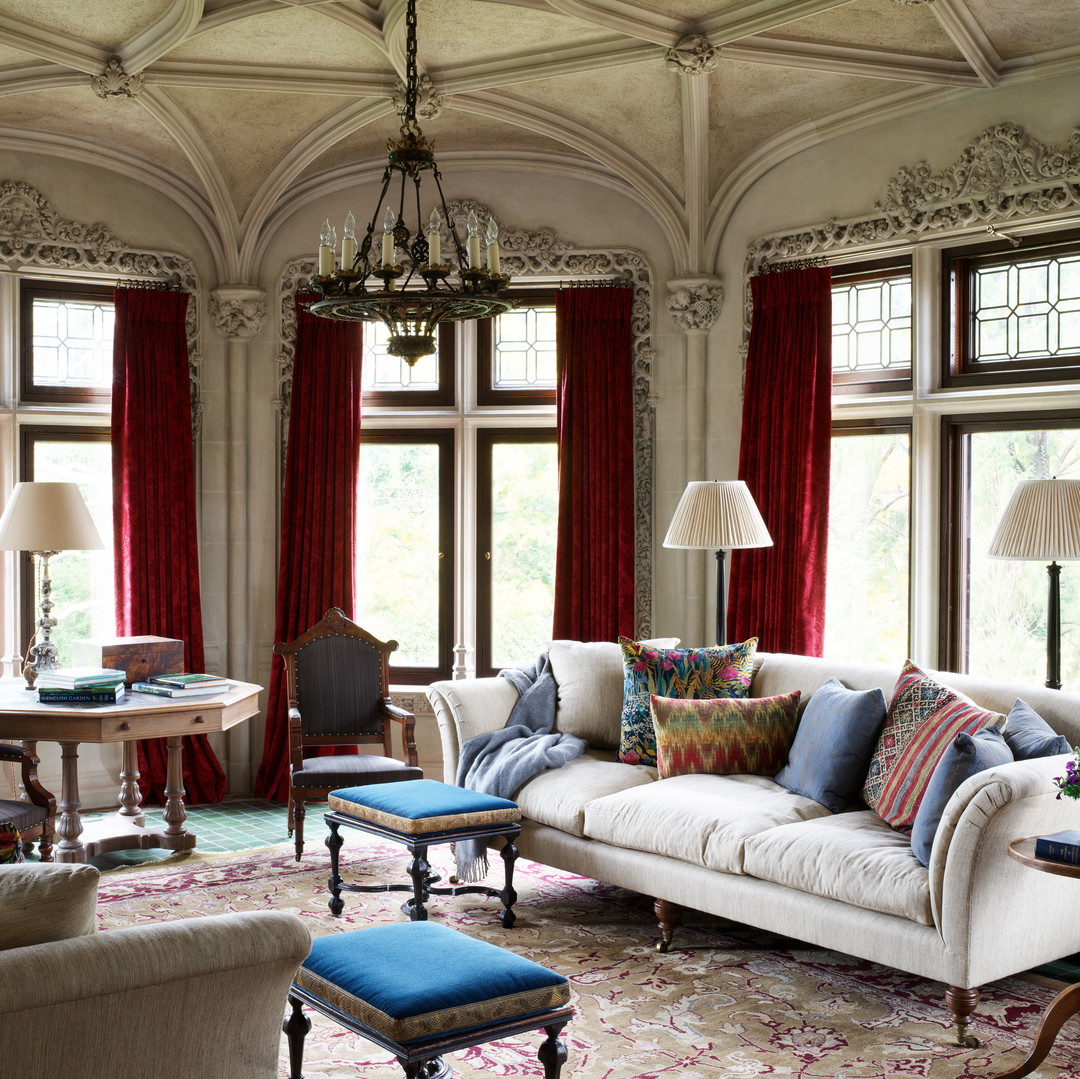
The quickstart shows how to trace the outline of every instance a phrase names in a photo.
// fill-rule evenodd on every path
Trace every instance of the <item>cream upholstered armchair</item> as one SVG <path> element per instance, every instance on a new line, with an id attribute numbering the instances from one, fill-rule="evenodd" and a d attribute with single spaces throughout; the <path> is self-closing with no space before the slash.
<path id="1" fill-rule="evenodd" d="M 23 1079 L 51 1079 L 72 1075 L 84 1079 L 143 1079 L 154 1074 L 186 1079 L 274 1079 L 278 1075 L 282 1019 L 291 978 L 310 949 L 310 934 L 300 918 L 284 912 L 264 911 L 200 917 L 97 933 L 95 908 L 99 873 L 92 865 L 27 863 L 0 869 L 0 1024 L 9 1031 L 21 1031 L 11 1073 Z"/>

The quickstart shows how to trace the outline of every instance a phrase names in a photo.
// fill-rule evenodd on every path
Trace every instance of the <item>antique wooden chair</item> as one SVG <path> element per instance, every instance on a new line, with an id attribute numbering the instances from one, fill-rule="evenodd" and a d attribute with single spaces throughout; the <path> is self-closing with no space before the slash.
<path id="1" fill-rule="evenodd" d="M 19 832 L 26 852 L 31 851 L 34 839 L 38 841 L 39 859 L 44 862 L 52 862 L 56 805 L 54 796 L 41 785 L 37 776 L 39 758 L 19 745 L 0 743 L 0 762 L 11 762 L 19 764 L 21 769 L 20 780 L 28 800 L 14 799 L 0 799 L 0 822 L 11 822 Z"/>
<path id="2" fill-rule="evenodd" d="M 331 790 L 360 785 L 424 778 L 417 764 L 414 716 L 389 702 L 389 656 L 398 646 L 397 641 L 380 641 L 347 618 L 339 608 L 330 608 L 319 622 L 290 643 L 277 643 L 273 651 L 284 658 L 287 678 L 290 761 L 290 784 L 288 814 L 289 834 L 294 837 L 297 862 L 303 857 L 305 802 L 325 800 Z M 383 753 L 361 752 L 328 756 L 305 756 L 305 751 L 321 751 L 320 747 L 378 745 Z M 400 726 L 404 762 L 393 757 L 393 724 Z"/>

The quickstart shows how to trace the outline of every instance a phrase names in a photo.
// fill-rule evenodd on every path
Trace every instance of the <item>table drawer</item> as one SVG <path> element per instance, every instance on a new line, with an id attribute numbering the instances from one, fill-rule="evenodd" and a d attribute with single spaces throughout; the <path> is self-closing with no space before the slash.
<path id="1" fill-rule="evenodd" d="M 205 733 L 220 730 L 220 710 L 202 711 L 195 707 L 178 714 L 158 715 L 151 714 L 127 716 L 119 714 L 102 723 L 102 741 L 118 741 L 167 736 Z"/>

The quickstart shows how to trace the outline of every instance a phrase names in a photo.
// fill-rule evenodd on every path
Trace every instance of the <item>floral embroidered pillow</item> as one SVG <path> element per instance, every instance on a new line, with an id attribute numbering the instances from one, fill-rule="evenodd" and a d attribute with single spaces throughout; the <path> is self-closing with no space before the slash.
<path id="1" fill-rule="evenodd" d="M 656 765 L 656 740 L 650 709 L 650 696 L 688 699 L 743 698 L 748 697 L 753 671 L 753 661 L 758 638 L 754 637 L 740 644 L 694 649 L 661 649 L 625 638 L 619 638 L 624 660 L 624 690 L 619 749 L 616 758 L 623 763 Z"/>

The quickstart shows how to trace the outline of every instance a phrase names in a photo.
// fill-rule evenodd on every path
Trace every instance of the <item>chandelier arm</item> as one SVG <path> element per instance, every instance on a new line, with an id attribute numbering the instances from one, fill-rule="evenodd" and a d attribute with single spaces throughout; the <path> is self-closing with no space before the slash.
<path id="1" fill-rule="evenodd" d="M 361 278 L 363 283 L 370 277 L 372 268 L 371 253 L 374 233 L 379 214 L 379 210 L 383 205 L 390 183 L 393 171 L 388 165 L 384 170 L 382 186 L 371 218 L 358 252 L 358 261 L 362 263 Z"/>
<path id="2" fill-rule="evenodd" d="M 423 266 L 429 263 L 428 243 L 423 227 L 423 219 L 421 209 L 420 184 L 419 174 L 412 176 L 414 187 L 416 220 L 418 224 L 418 230 L 409 251 L 415 266 Z"/>
<path id="3" fill-rule="evenodd" d="M 441 175 L 436 165 L 431 170 L 438 194 L 442 215 L 447 224 L 448 232 L 453 243 L 458 267 L 465 267 L 467 260 L 466 252 L 459 236 L 452 216 L 450 215 L 441 185 Z"/>

